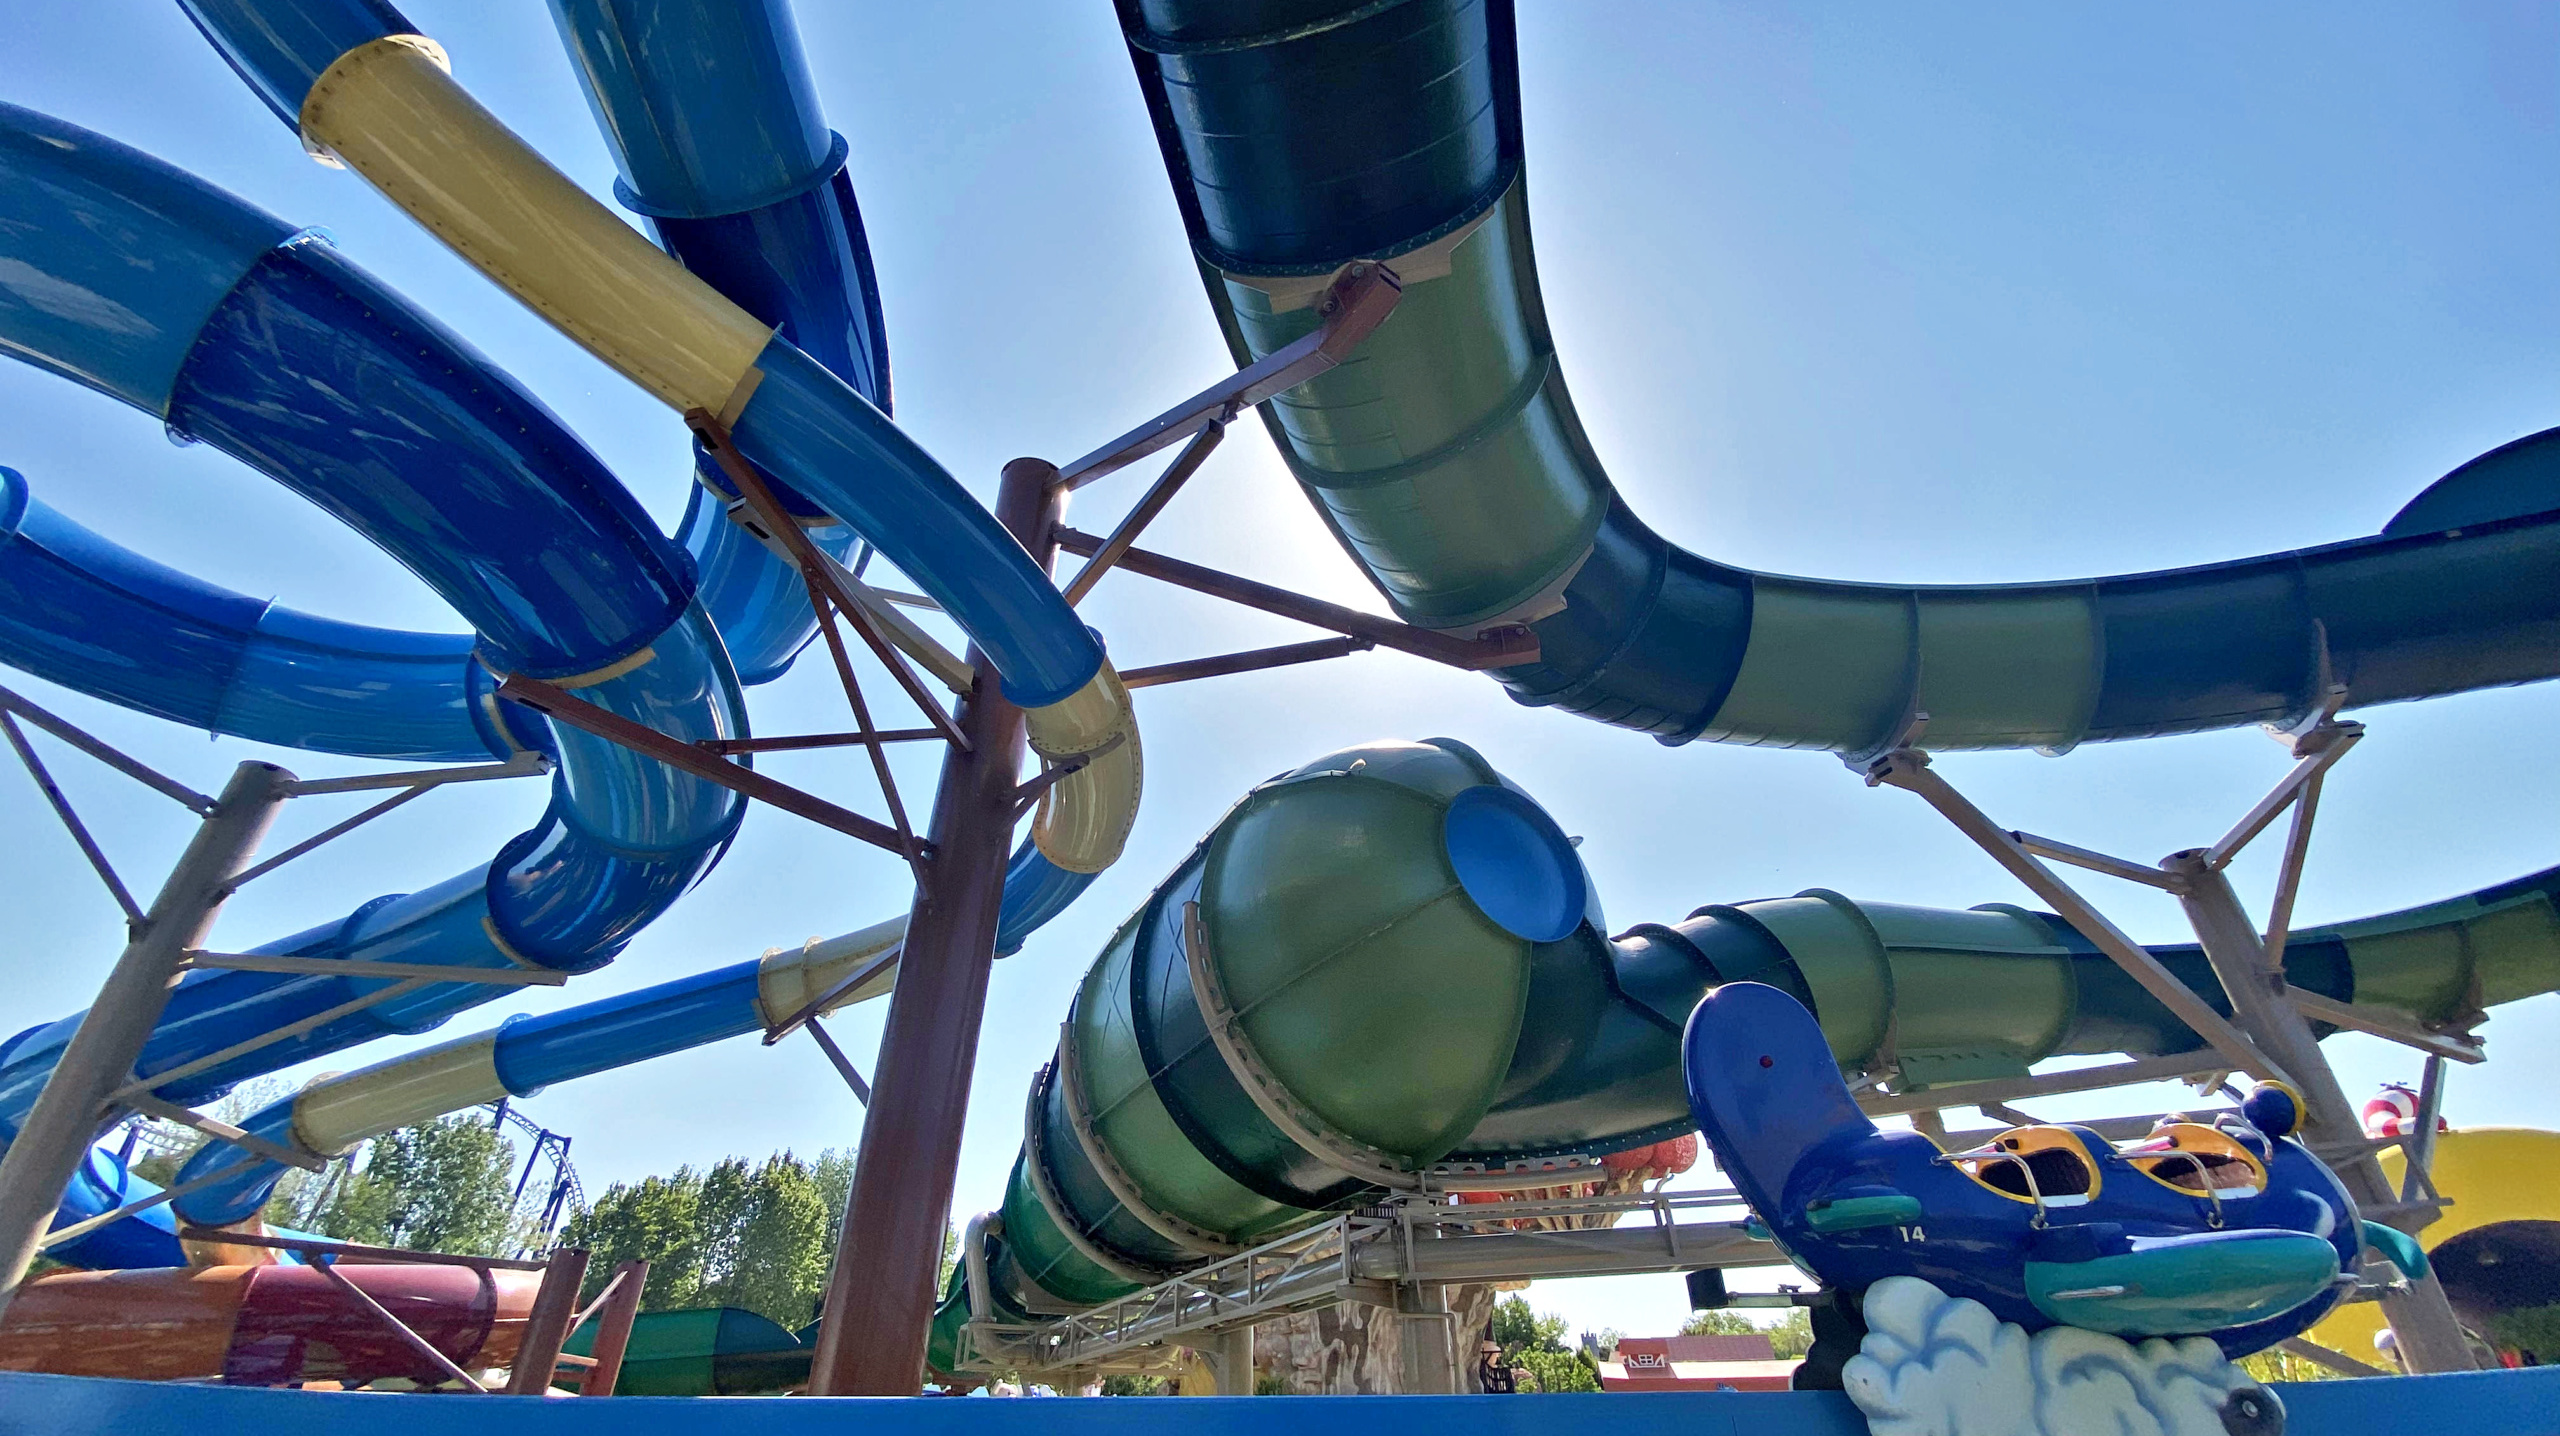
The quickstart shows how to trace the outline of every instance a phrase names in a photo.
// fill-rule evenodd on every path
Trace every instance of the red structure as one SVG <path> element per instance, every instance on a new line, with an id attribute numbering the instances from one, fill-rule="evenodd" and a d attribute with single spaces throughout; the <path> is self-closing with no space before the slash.
<path id="1" fill-rule="evenodd" d="M 1788 1391 L 1798 1360 L 1776 1358 L 1769 1338 L 1762 1334 L 1694 1334 L 1620 1339 L 1611 1360 L 1598 1363 L 1599 1379 L 1605 1392 L 1714 1391 Z"/>

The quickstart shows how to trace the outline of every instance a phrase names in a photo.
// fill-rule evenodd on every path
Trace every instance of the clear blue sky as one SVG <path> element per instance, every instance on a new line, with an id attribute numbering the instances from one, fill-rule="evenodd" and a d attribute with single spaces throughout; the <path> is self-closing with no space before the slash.
<path id="1" fill-rule="evenodd" d="M 2560 418 L 2560 104 L 2549 81 L 2560 16 L 2545 6 L 2264 5 L 2233 9 L 1526 5 L 1521 23 L 1529 172 L 1546 295 L 1579 407 L 1629 501 L 1658 530 L 1720 560 L 1818 576 L 1923 581 L 2038 579 L 2171 566 L 2364 535 L 2445 469 Z M 1077 454 L 1226 367 L 1107 4 L 1048 4 L 805 5 L 802 22 L 831 123 L 846 135 L 885 290 L 901 422 L 983 495 L 1008 456 Z M 1449 733 L 1481 747 L 1575 831 L 1618 925 L 1810 886 L 1955 907 L 2024 895 L 1905 794 L 1865 790 L 1826 755 L 1658 746 L 1646 738 L 1513 706 L 1487 681 L 1376 655 L 1144 694 L 1148 801 L 1125 862 L 995 977 L 956 1212 L 992 1204 L 1016 1144 L 1023 1089 L 1100 938 L 1249 783 L 1345 742 Z M 507 300 L 349 175 L 314 166 L 167 2 L 99 0 L 13 15 L 0 94 L 141 146 L 337 241 L 525 379 L 672 525 L 688 478 L 678 421 Z M 0 366 L 0 454 L 48 502 L 134 548 L 233 587 L 346 619 L 430 629 L 455 621 L 421 585 L 315 510 L 208 449 L 174 449 L 144 417 L 23 366 Z M 2440 897 L 2555 862 L 2557 691 L 2544 685 L 2364 713 L 2374 732 L 2331 783 L 2302 915 L 2330 920 Z M 737 1042 L 551 1090 L 526 1109 L 571 1135 L 590 1188 L 686 1162 L 851 1143 L 861 1114 L 810 1045 Z M 875 852 L 764 810 L 707 883 L 600 975 L 456 1020 L 439 1037 L 859 926 L 905 906 L 904 876 Z M 1943 768 L 2001 819 L 2145 859 L 2214 837 L 2283 767 L 2263 737 L 2240 732 L 2076 752 L 1957 757 Z M 259 942 L 480 863 L 542 803 L 538 784 L 447 791 L 252 888 L 223 920 L 222 942 Z M 23 780 L 0 773 L 9 1031 L 84 1004 L 119 942 L 116 916 Z M 1256 434 L 1229 445 L 1156 530 L 1156 546 L 1345 601 L 1375 604 Z M 592 191 L 612 170 L 540 6 L 411 3 L 480 99 Z M 2457 1071 L 2449 1104 L 2457 1122 L 2560 1123 L 2560 998 L 2502 1010 L 2488 1068 Z M 1125 665 L 1284 640 L 1304 632 L 1120 577 L 1088 605 Z M 153 882 L 186 833 L 169 806 L 69 758 L 62 775 L 134 880 Z M 257 749 L 141 719 L 13 675 L 5 679 L 202 786 Z M 1545 1284 L 1534 1297 L 1589 1326 L 1665 1330 L 1685 1304 L 1666 1278 Z M 759 731 L 841 726 L 821 663 L 751 696 Z M 2352 1093 L 2418 1066 L 2398 1049 L 2347 1037 L 2329 1044 Z M 2184 936 L 2165 899 L 2103 891 L 2137 937 Z M 781 776 L 863 795 L 855 757 L 772 762 Z M 1135 491 L 1131 480 L 1091 494 L 1079 518 L 1097 527 Z M 2160 1094 L 2117 1093 L 2054 1113 L 2149 1110 Z M 867 1064 L 878 1005 L 836 1025 Z M 311 799 L 278 842 L 339 815 Z M 279 753 L 305 775 L 357 765 Z"/>

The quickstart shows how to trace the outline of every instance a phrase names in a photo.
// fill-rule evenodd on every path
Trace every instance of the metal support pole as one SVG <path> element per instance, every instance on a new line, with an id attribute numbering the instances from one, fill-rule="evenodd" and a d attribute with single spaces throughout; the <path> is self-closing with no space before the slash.
<path id="1" fill-rule="evenodd" d="M 296 779 L 276 765 L 253 761 L 241 763 L 179 860 L 60 1056 L 44 1088 L 0 1162 L 0 1315 L 4 1315 L 40 1247 L 64 1192 L 84 1158 L 111 1095 L 126 1084 L 192 949 L 201 947 L 238 874 L 247 866 Z"/>
<path id="2" fill-rule="evenodd" d="M 2307 1106 L 2302 1132 L 2306 1141 L 2335 1146 L 2361 1142 L 2356 1116 L 2304 1015 L 2285 997 L 2287 986 L 2282 968 L 2271 967 L 2257 930 L 2210 850 L 2193 849 L 2171 855 L 2161 866 L 2183 880 L 2180 902 L 2230 1000 L 2237 1024 L 2291 1076 Z M 2469 1344 L 2433 1273 L 2381 1298 L 2385 1315 L 2398 1339 L 2401 1356 L 2413 1373 L 2476 1370 Z M 2381 1208 L 2395 1204 L 2396 1195 L 2369 1149 L 2336 1164 L 2341 1180 L 2360 1207 Z"/>
<path id="3" fill-rule="evenodd" d="M 1401 1377 L 1405 1394 L 1455 1395 L 1459 1392 L 1459 1365 L 1456 1347 L 1456 1316 L 1450 1310 L 1445 1285 L 1400 1283 L 1397 1288 L 1396 1318 L 1400 1324 Z"/>
<path id="4" fill-rule="evenodd" d="M 1889 785 L 1916 793 L 2102 951 L 2158 1001 L 2226 1059 L 2231 1067 L 2263 1078 L 2286 1079 L 2283 1055 L 2262 1051 L 2140 945 L 2135 943 L 2027 848 L 2020 835 L 1999 827 L 1932 768 L 1927 754 L 1900 747 L 1859 768 L 1870 786 Z M 2216 872 L 2224 858 L 2212 855 L 2203 865 Z"/>
<path id="5" fill-rule="evenodd" d="M 809 1390 L 816 1395 L 916 1395 L 921 1389 L 929 1323 L 989 976 L 1004 874 L 1014 821 L 1014 791 L 1024 746 L 1023 715 L 999 692 L 983 654 L 973 648 L 969 660 L 980 678 L 957 720 L 970 743 L 946 754 L 930 829 L 932 884 L 913 907 L 879 1055 L 838 1250 L 829 1282 Z M 1024 458 L 1005 465 L 995 515 L 1045 573 L 1054 557 L 1053 531 L 1064 502 L 1055 467 Z"/>
<path id="6" fill-rule="evenodd" d="M 1354 637 L 1452 667 L 1476 671 L 1534 662 L 1541 652 L 1535 632 L 1523 625 L 1507 625 L 1485 631 L 1471 639 L 1441 631 L 1421 628 L 1132 546 L 1123 551 L 1115 567 L 1243 606 Z M 1108 540 L 1063 526 L 1056 533 L 1057 545 L 1067 552 L 1091 556 L 1100 552 Z"/>
<path id="7" fill-rule="evenodd" d="M 585 1370 L 580 1379 L 580 1396 L 609 1396 L 614 1394 L 635 1319 L 638 1314 L 650 1264 L 644 1261 L 630 1261 L 619 1264 L 597 1316 L 599 1327 L 591 1352 L 595 1364 Z"/>
<path id="8" fill-rule="evenodd" d="M 564 1247 L 554 1250 L 545 1265 L 543 1278 L 521 1333 L 519 1347 L 504 1390 L 513 1395 L 542 1395 L 550 1389 L 557 1372 L 560 1355 L 578 1310 L 578 1299 L 592 1256 L 586 1248 Z"/>
<path id="9" fill-rule="evenodd" d="M 2435 1192 L 2431 1172 L 2441 1111 L 2446 1067 L 2444 1057 L 2431 1055 L 2424 1066 L 2411 1137 L 2403 1146 L 2405 1167 L 2400 1199 L 2405 1203 Z"/>
<path id="10" fill-rule="evenodd" d="M 1194 1347 L 1208 1367 L 1218 1396 L 1251 1396 L 1255 1386 L 1253 1327 L 1248 1325 L 1221 1332 Z"/>

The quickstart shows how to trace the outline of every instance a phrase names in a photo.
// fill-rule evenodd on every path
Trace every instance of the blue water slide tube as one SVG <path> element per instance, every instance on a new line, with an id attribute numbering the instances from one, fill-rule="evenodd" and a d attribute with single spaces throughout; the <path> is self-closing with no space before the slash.
<path id="1" fill-rule="evenodd" d="M 936 599 L 985 654 L 1011 700 L 1030 710 L 1065 703 L 1095 681 L 1102 662 L 1100 648 L 1014 541 L 955 479 L 824 362 L 775 334 L 736 376 L 730 430 L 740 451 L 861 534 Z M 207 38 L 298 134 L 316 82 L 340 62 L 417 31 L 394 8 L 366 0 L 181 0 Z M 494 164 L 502 153 L 511 175 L 534 175 L 539 160 L 440 77 L 411 76 L 434 91 L 441 123 L 458 127 L 436 137 Z M 520 208 L 500 213 L 461 208 L 441 218 L 518 246 L 533 241 L 535 224 L 574 220 L 582 199 L 555 177 L 512 190 L 509 204 L 544 209 L 544 220 L 528 221 Z M 780 11 L 765 11 L 772 24 L 725 41 L 719 54 L 756 58 L 765 79 L 803 70 Z M 403 162 L 444 163 L 415 150 L 408 122 L 356 106 L 336 144 L 400 153 Z M 692 194 L 662 219 L 687 234 L 699 211 L 753 198 L 755 211 L 711 215 L 702 225 L 753 228 L 755 214 L 791 196 L 723 192 Z M 465 243 L 457 249 L 586 343 L 585 322 L 553 303 L 573 304 L 534 276 L 493 269 Z M 417 212 L 445 195 L 431 181 L 392 198 Z M 624 158 L 674 152 L 653 144 L 623 145 Z M 588 346 L 638 379 L 627 355 Z M 588 83 L 605 95 L 621 80 L 598 72 Z M 804 168 L 786 149 L 774 173 Z M 711 29 L 738 19 L 705 15 L 700 22 Z M 690 311 L 709 322 L 729 322 L 707 311 Z M 655 73 L 677 77 L 677 69 L 661 63 Z M 714 397 L 687 400 L 720 409 Z"/>
<path id="2" fill-rule="evenodd" d="M 885 415 L 892 411 L 886 333 L 868 241 L 844 163 L 848 146 L 825 126 L 792 18 L 780 5 L 558 1 L 551 8 L 584 93 L 620 169 L 614 195 L 677 261 L 838 377 Z M 732 609 L 757 615 L 771 634 L 736 633 L 721 623 L 745 683 L 770 676 L 749 652 L 798 651 L 815 623 L 797 574 L 733 525 L 696 523 L 696 514 L 719 515 L 699 492 L 686 518 L 685 545 L 704 563 L 705 604 L 719 617 L 712 563 L 722 558 L 721 582 L 769 595 L 767 602 Z M 762 473 L 786 508 L 806 519 L 825 512 L 778 473 Z M 713 494 L 735 500 L 735 486 L 697 445 L 696 480 Z M 852 534 L 835 527 L 818 532 L 839 536 L 838 557 Z"/>
<path id="3" fill-rule="evenodd" d="M 316 239 L 115 141 L 13 106 L 0 109 L 0 350 L 118 397 L 267 474 L 336 514 L 417 573 L 473 625 L 484 665 L 576 685 L 587 700 L 685 740 L 741 734 L 744 716 L 728 657 L 695 596 L 690 567 L 605 469 L 539 403 L 457 338 Z M 706 871 L 740 820 L 742 799 L 598 739 L 562 733 L 549 810 L 486 865 L 416 893 L 374 899 L 342 918 L 254 950 L 468 967 L 591 970 Z M 382 988 L 380 980 L 204 971 L 179 985 L 137 1068 L 146 1077 Z M 172 1084 L 162 1095 L 191 1102 L 246 1076 L 385 1034 L 421 1031 L 490 995 L 482 984 L 432 984 Z M 0 1045 L 0 1137 L 14 1131 L 78 1021 L 70 1016 Z M 31 509 L 13 502 L 22 537 Z"/>
<path id="4" fill-rule="evenodd" d="M 0 662 L 127 708 L 227 735 L 313 751 L 407 761 L 467 761 L 551 748 L 548 724 L 528 710 L 492 701 L 497 679 L 475 656 L 476 636 L 372 628 L 307 614 L 206 583 L 123 548 L 50 509 L 15 470 L 0 468 Z M 813 634 L 813 618 L 799 579 L 698 488 L 677 536 L 698 571 L 699 599 L 727 646 L 743 684 L 779 678 Z M 855 541 L 849 529 L 829 524 L 807 530 L 817 547 L 843 559 Z"/>
<path id="5" fill-rule="evenodd" d="M 0 662 L 134 710 L 209 730 L 305 749 L 410 761 L 468 761 L 549 747 L 548 726 L 524 709 L 488 703 L 494 679 L 472 656 L 473 636 L 403 632 L 349 624 L 268 604 L 194 579 L 116 545 L 46 507 L 17 471 L 0 467 Z"/>
<path id="6" fill-rule="evenodd" d="M 619 171 L 616 199 L 643 217 L 663 247 L 690 270 L 833 371 L 886 413 L 890 410 L 889 361 L 872 258 L 845 164 L 848 147 L 826 124 L 786 0 L 550 0 L 555 22 Z M 1007 903 L 1040 917 L 1016 926 L 998 951 L 1015 951 L 1029 932 L 1071 903 L 1099 875 L 1058 868 L 1026 839 L 1008 866 Z M 703 484 L 727 494 L 728 482 L 706 458 L 697 457 Z M 807 503 L 777 477 L 767 474 L 790 506 Z"/>
<path id="7" fill-rule="evenodd" d="M 556 4 L 553 11 L 624 176 L 616 197 L 645 216 L 663 246 L 698 274 L 812 354 L 886 411 L 888 368 L 875 280 L 849 182 L 842 173 L 845 143 L 823 129 L 789 18 L 777 7 L 718 25 L 699 6 Z M 523 1096 L 547 1084 L 757 1029 L 752 963 L 507 1027 L 499 1045 L 508 1089 Z M 750 684 L 776 675 L 811 634 L 811 618 L 796 576 L 723 516 L 704 491 L 729 492 L 716 468 L 697 456 L 700 479 L 679 537 L 701 567 L 703 595 Z M 1009 866 L 997 947 L 1008 954 L 1085 890 L 1096 875 L 1059 869 L 1026 840 Z M 182 1200 L 179 1209 L 190 1221 L 232 1222 L 259 1208 L 283 1168 L 224 1148 L 201 1153 L 196 1166 L 240 1166 L 233 1179 Z M 175 1251 L 173 1220 L 157 1209 L 76 1245 L 67 1258 L 100 1267 L 159 1264 Z M 92 1178 L 65 1196 L 64 1225 L 146 1194 L 113 1155 L 93 1153 Z M 259 1129 L 290 1123 L 290 1101 L 251 1120 Z M 721 161 L 744 152 L 774 165 L 767 171 Z M 784 483 L 766 475 L 793 508 L 811 512 Z"/>
<path id="8" fill-rule="evenodd" d="M 538 1016 L 509 1017 L 495 1029 L 491 1068 L 506 1097 L 531 1097 L 551 1085 L 766 1029 L 772 1016 L 760 1002 L 761 961 L 750 960 Z M 224 1143 L 202 1146 L 178 1176 L 183 1183 L 225 1172 L 227 1177 L 175 1199 L 176 1221 L 227 1226 L 261 1211 L 287 1167 Z M 74 1248 L 68 1259 L 89 1266 L 160 1265 L 170 1247 L 156 1233 L 165 1227 L 174 1242 L 174 1225 L 166 1218 L 151 1228 L 120 1232 L 116 1222 Z M 999 918 L 999 948 L 1014 949 L 1054 913 L 1047 890 L 1039 883 L 1008 882 Z M 126 1172 L 113 1154 L 94 1150 L 85 1181 L 101 1195 L 86 1198 L 80 1210 L 90 1216 L 158 1190 Z M 293 1121 L 302 1093 L 276 1101 L 244 1121 L 245 1129 L 286 1146 L 301 1146 Z"/>
<path id="9" fill-rule="evenodd" d="M 715 75 L 780 75 L 781 83 L 702 84 L 706 66 L 655 63 L 664 56 L 701 57 L 705 16 L 692 6 L 675 15 L 561 6 L 562 33 L 598 52 L 577 57 L 625 175 L 617 196 L 642 213 L 668 251 L 886 409 L 887 364 L 877 291 L 850 186 L 842 172 L 845 144 L 822 129 L 787 15 L 770 11 L 759 33 L 771 54 L 729 58 L 706 69 Z M 54 542 L 0 550 L 0 584 L 34 559 L 38 578 L 180 611 L 231 618 L 229 625 L 194 624 L 234 640 L 195 666 L 229 678 L 214 685 L 216 701 L 147 709 L 225 731 L 243 731 L 240 714 L 291 708 L 295 678 L 334 665 L 338 675 L 303 683 L 324 701 L 353 693 L 332 724 L 266 725 L 248 736 L 354 752 L 383 752 L 392 734 L 366 726 L 407 704 L 442 718 L 444 750 L 457 756 L 506 751 L 526 735 L 461 730 L 493 706 L 473 702 L 490 682 L 461 637 L 322 628 L 336 665 L 306 660 L 296 669 L 258 663 L 257 616 L 289 613 L 193 582 L 87 534 L 39 507 L 25 531 Z M 701 595 L 749 683 L 776 677 L 811 635 L 812 619 L 796 576 L 723 515 L 707 490 L 726 492 L 717 469 L 704 462 L 679 538 L 701 572 Z M 672 985 L 683 991 L 613 1003 L 659 1015 L 641 1028 L 604 1016 L 572 1026 L 589 1072 L 754 1028 L 749 1004 L 717 1004 L 724 1015 L 703 1027 L 700 994 L 727 990 L 709 979 Z M 1010 864 L 997 948 L 1009 953 L 1081 893 L 1095 875 L 1059 869 L 1026 840 Z M 723 189 L 670 156 L 681 150 L 697 160 L 734 150 L 739 122 L 762 134 L 817 133 L 825 144 L 800 146 L 788 170 L 751 189 Z M 160 1208 L 98 1232 L 63 1254 L 88 1266 L 148 1265 L 177 1260 L 172 1217 Z M 99 1151 L 64 1201 L 59 1226 L 151 1193 L 110 1154 Z M 226 1221 L 223 1193 L 271 1187 L 281 1168 L 218 1187 L 182 1208 L 189 1220 Z M 349 666 L 380 651 L 403 655 L 416 650 L 450 666 L 411 674 L 359 675 Z M 19 608 L 53 618 L 4 651 L 47 653 L 80 630 L 53 609 Z M 645 86 L 594 84 L 620 58 L 622 73 L 648 75 Z M 841 557 L 851 533 L 820 525 L 811 535 Z M 96 692 L 100 685 L 56 663 L 40 670 Z M 806 515 L 817 511 L 776 479 L 785 502 Z M 791 145 L 761 144 L 759 153 L 789 158 Z M 727 138 L 711 132 L 721 114 L 734 117 Z M 549 1027 L 534 1027 L 509 1042 L 531 1042 Z M 141 673 L 168 666 L 145 659 L 130 665 Z"/>

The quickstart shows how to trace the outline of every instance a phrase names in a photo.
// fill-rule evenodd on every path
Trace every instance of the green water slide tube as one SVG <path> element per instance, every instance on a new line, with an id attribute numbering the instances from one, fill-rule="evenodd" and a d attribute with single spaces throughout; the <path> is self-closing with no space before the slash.
<path id="1" fill-rule="evenodd" d="M 1250 791 L 1119 929 L 1079 985 L 1055 1059 L 1031 1083 L 1022 1150 L 999 1212 L 978 1221 L 937 1319 L 932 1361 L 949 1371 L 962 1324 L 1081 1310 L 1397 1188 L 1505 1173 L 1570 1172 L 1692 1126 L 1679 1073 L 1679 1038 L 1690 1011 L 1713 986 L 1743 979 L 1781 986 L 1812 1008 L 1845 1071 L 1891 1068 L 1904 1088 L 2023 1074 L 2048 1056 L 2191 1052 L 2202 1040 L 2057 917 L 1999 904 L 1960 912 L 1856 901 L 1827 891 L 1699 909 L 1682 921 L 1611 931 L 1573 846 L 1548 815 L 1460 742 L 1440 739 L 1347 748 Z M 2284 952 L 2288 978 L 2305 989 L 2431 1022 L 2467 1022 L 2485 1007 L 2560 988 L 2560 868 L 2442 904 L 2295 934 Z M 2150 949 L 2218 1009 L 2225 999 L 2195 946 Z"/>
<path id="2" fill-rule="evenodd" d="M 1706 560 L 1653 534 L 1611 484 L 1576 417 L 1547 327 L 1530 239 L 1511 4 L 1492 0 L 1117 0 L 1119 14 L 1211 301 L 1239 364 L 1265 355 L 1317 326 L 1312 302 L 1343 263 L 1384 259 L 1405 285 L 1397 315 L 1349 362 L 1264 406 L 1273 437 L 1309 498 L 1401 618 L 1461 634 L 1512 622 L 1534 627 L 1542 658 L 1496 674 L 1516 699 L 1650 732 L 1666 743 L 1713 740 L 1858 751 L 1890 740 L 1923 711 L 1928 748 L 2050 747 L 2281 720 L 2306 712 L 2333 676 L 2358 706 L 2546 678 L 2560 672 L 2560 430 L 2538 434 L 2472 461 L 2426 490 L 2374 538 L 2202 567 L 2109 578 L 1962 588 L 1856 584 L 1757 574 Z"/>
<path id="3" fill-rule="evenodd" d="M 739 1307 L 710 1307 L 643 1312 L 634 1319 L 614 1393 L 627 1396 L 722 1396 L 780 1392 L 807 1383 L 814 1347 L 769 1318 Z M 600 1327 L 588 1322 L 563 1346 L 568 1355 L 591 1356 Z"/>

